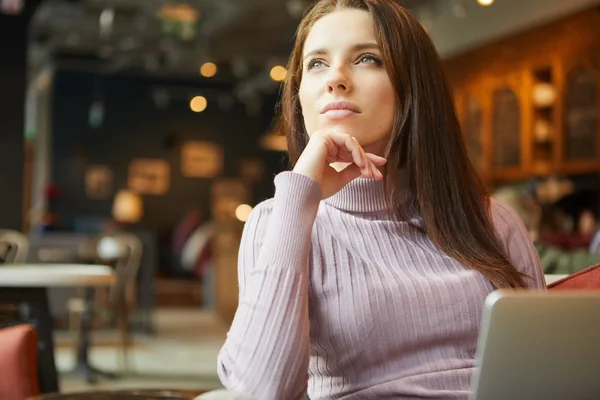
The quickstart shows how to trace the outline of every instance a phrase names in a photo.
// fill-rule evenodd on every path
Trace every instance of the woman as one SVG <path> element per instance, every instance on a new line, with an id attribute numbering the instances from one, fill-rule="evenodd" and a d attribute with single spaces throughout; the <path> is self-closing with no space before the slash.
<path id="1" fill-rule="evenodd" d="M 490 200 L 469 162 L 451 96 L 434 46 L 417 20 L 393 0 L 321 0 L 307 13 L 299 28 L 283 94 L 283 116 L 293 170 L 275 177 L 276 195 L 256 207 L 245 226 L 239 256 L 239 308 L 219 357 L 219 377 L 227 389 L 259 399 L 301 399 L 307 391 L 311 399 L 466 399 L 473 370 L 476 343 L 484 298 L 496 288 L 544 288 L 544 280 L 535 250 L 519 217 L 504 204 Z"/>

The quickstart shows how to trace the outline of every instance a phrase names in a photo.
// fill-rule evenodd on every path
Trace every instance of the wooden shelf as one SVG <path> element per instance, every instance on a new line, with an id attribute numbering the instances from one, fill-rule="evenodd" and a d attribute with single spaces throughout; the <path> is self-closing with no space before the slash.
<path id="1" fill-rule="evenodd" d="M 452 83 L 456 101 L 457 111 L 465 132 L 465 139 L 471 160 L 488 186 L 497 182 L 519 181 L 556 174 L 584 174 L 600 172 L 600 30 L 596 29 L 600 22 L 600 14 L 593 8 L 565 19 L 480 48 L 446 61 L 446 71 Z"/>

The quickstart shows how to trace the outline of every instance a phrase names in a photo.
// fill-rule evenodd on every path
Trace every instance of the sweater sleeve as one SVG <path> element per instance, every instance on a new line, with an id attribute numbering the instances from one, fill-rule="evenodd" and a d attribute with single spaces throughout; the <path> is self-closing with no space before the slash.
<path id="1" fill-rule="evenodd" d="M 253 210 L 244 228 L 238 258 L 239 304 L 232 324 L 218 358 L 218 373 L 221 381 L 227 389 L 262 400 L 277 399 L 301 399 L 306 391 L 309 356 L 308 274 L 311 232 L 322 195 L 320 186 L 311 178 L 291 172 L 284 172 L 275 178 L 276 193 L 273 199 L 262 203 Z"/>
<path id="2" fill-rule="evenodd" d="M 533 289 L 546 289 L 545 277 L 541 265 L 538 253 L 521 218 L 511 207 L 497 199 L 492 199 L 491 202 L 493 223 L 499 238 L 508 257 L 517 270 L 525 275 L 524 280 L 526 288 Z"/>

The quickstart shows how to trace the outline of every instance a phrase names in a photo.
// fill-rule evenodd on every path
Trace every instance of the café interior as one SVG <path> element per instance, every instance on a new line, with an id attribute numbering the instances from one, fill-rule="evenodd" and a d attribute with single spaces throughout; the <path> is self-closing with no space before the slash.
<path id="1" fill-rule="evenodd" d="M 3 400 L 82 398 L 106 391 L 158 393 L 188 399 L 221 387 L 216 360 L 238 305 L 237 253 L 245 221 L 255 205 L 274 195 L 273 176 L 289 168 L 284 137 L 280 133 L 278 101 L 295 30 L 310 0 L 0 0 L 0 337 L 0 377 L 0 396 Z M 399 0 L 419 18 L 438 50 L 450 82 L 470 159 L 491 194 L 512 206 L 522 218 L 536 246 L 548 284 L 578 276 L 600 288 L 600 279 L 584 274 L 600 261 L 600 0 Z"/>

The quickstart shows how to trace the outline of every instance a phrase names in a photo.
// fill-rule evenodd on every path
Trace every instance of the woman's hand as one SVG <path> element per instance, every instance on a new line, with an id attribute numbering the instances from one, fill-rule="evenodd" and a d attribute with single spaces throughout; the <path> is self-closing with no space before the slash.
<path id="1" fill-rule="evenodd" d="M 382 157 L 364 151 L 356 139 L 344 133 L 326 132 L 321 131 L 313 134 L 295 166 L 293 171 L 312 178 L 322 186 L 323 198 L 327 198 L 338 192 L 351 181 L 359 177 L 379 179 L 384 177 L 377 167 L 385 165 L 386 160 Z M 333 163 L 350 163 L 347 167 L 339 171 L 329 165 Z"/>

